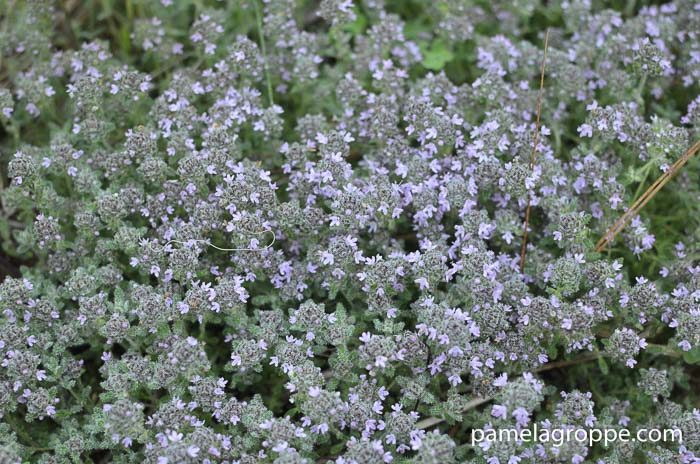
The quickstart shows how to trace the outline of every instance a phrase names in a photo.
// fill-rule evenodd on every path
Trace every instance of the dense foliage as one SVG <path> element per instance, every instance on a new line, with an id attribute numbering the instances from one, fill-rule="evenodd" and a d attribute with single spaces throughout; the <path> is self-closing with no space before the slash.
<path id="1" fill-rule="evenodd" d="M 0 0 L 0 104 L 2 171 L 0 322 L 0 462 L 81 463 L 451 463 L 694 463 L 700 452 L 700 160 L 691 160 L 601 255 L 594 244 L 643 190 L 700 136 L 700 2 L 680 0 L 656 6 L 601 1 L 353 0 L 144 0 L 64 2 Z M 536 423 L 546 427 L 656 427 L 682 430 L 683 443 L 601 445 L 493 442 L 470 446 L 472 428 L 526 427 Z M 550 31 L 536 163 L 531 162 L 545 29 Z M 532 207 L 524 272 L 518 265 L 527 203 Z"/>

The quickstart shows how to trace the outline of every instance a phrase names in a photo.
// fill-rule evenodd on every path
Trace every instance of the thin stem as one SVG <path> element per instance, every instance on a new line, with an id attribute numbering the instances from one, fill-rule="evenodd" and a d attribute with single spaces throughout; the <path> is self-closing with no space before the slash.
<path id="1" fill-rule="evenodd" d="M 647 74 L 643 74 L 637 87 L 635 90 L 635 97 L 638 103 L 642 106 L 643 106 L 644 102 L 643 92 L 647 81 Z"/>
<path id="2" fill-rule="evenodd" d="M 536 151 L 538 146 L 539 138 L 541 114 L 541 109 L 544 86 L 545 67 L 546 63 L 549 33 L 548 28 L 545 34 L 543 60 L 542 58 L 540 77 L 540 86 L 537 99 L 535 128 L 533 136 L 533 143 L 530 160 L 530 171 L 534 170 L 536 159 Z M 523 229 L 520 262 L 520 268 L 521 274 L 524 270 L 527 243 L 531 209 L 531 196 L 528 191 L 528 198 Z"/>
<path id="3" fill-rule="evenodd" d="M 599 352 L 592 352 L 570 360 L 565 360 L 549 363 L 531 371 L 537 373 L 583 363 L 591 361 L 603 356 L 603 354 Z M 429 417 L 416 423 L 416 429 L 426 429 L 441 423 L 446 419 L 435 417 Z M 490 402 L 494 397 L 487 397 L 485 398 L 476 398 L 469 401 L 461 412 L 463 414 L 483 404 Z"/>
<path id="4" fill-rule="evenodd" d="M 579 364 L 592 361 L 597 359 L 603 356 L 603 354 L 599 352 L 591 352 L 576 358 L 568 360 L 564 360 L 550 363 L 548 363 L 534 370 L 537 373 L 560 368 Z"/>
<path id="5" fill-rule="evenodd" d="M 420 429 L 426 429 L 443 422 L 445 419 L 434 417 L 429 417 L 416 423 L 415 428 Z M 492 397 L 488 397 L 486 398 L 478 398 L 471 400 L 467 403 L 461 413 L 465 413 L 470 410 L 475 408 L 492 400 Z"/>
<path id="6" fill-rule="evenodd" d="M 683 357 L 681 353 L 668 346 L 651 343 L 647 343 L 647 349 L 652 348 L 657 350 L 657 354 L 667 356 L 673 358 L 678 358 Z"/>
<path id="7" fill-rule="evenodd" d="M 648 162 L 642 169 L 644 174 L 642 179 L 640 182 L 636 192 L 635 193 L 634 198 L 639 198 L 645 183 L 649 175 L 650 168 L 650 164 Z"/>

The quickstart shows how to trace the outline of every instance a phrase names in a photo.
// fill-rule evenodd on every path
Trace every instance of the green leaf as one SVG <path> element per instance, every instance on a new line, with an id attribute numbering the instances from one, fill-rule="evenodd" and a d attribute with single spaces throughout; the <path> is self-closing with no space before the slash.
<path id="1" fill-rule="evenodd" d="M 650 354 L 663 354 L 665 350 L 663 349 L 666 348 L 662 345 L 653 344 L 649 344 L 645 351 Z"/>
<path id="2" fill-rule="evenodd" d="M 2 238 L 3 242 L 9 242 L 11 237 L 9 224 L 8 221 L 4 220 L 5 219 L 0 219 L 0 238 Z"/>
<path id="3" fill-rule="evenodd" d="M 598 365 L 603 375 L 607 375 L 609 372 L 609 367 L 604 357 L 600 356 L 598 359 Z"/>
<path id="4" fill-rule="evenodd" d="M 684 361 L 689 364 L 700 364 L 700 346 L 697 346 L 691 350 L 684 353 L 683 356 Z"/>
<path id="5" fill-rule="evenodd" d="M 432 43 L 428 49 L 423 51 L 424 56 L 422 64 L 425 68 L 436 71 L 443 69 L 446 63 L 450 61 L 454 58 L 454 54 L 447 47 L 442 41 L 437 41 Z"/>
<path id="6" fill-rule="evenodd" d="M 343 27 L 344 30 L 350 33 L 354 36 L 359 35 L 365 30 L 368 24 L 367 18 L 360 12 L 355 7 L 354 11 L 357 18 L 353 22 L 346 24 Z"/>
<path id="7" fill-rule="evenodd" d="M 329 449 L 331 455 L 339 454 L 345 447 L 345 443 L 343 442 L 344 443 L 339 443 L 331 447 L 330 450 Z"/>

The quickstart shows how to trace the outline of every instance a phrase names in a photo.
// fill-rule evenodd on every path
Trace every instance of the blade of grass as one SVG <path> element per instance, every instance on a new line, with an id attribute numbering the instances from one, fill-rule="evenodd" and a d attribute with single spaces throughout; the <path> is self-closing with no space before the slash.
<path id="1" fill-rule="evenodd" d="M 273 90 L 271 80 L 266 49 L 266 43 L 264 33 L 263 20 L 258 0 L 252 0 L 256 21 L 257 30 L 259 38 L 261 51 L 263 58 L 263 64 L 267 88 L 268 98 L 270 106 L 274 106 Z"/>

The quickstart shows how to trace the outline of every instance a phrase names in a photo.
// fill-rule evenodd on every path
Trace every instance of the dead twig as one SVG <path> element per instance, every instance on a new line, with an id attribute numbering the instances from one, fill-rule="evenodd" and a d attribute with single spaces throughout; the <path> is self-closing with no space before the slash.
<path id="1" fill-rule="evenodd" d="M 653 183 L 607 231 L 596 244 L 595 251 L 600 252 L 608 246 L 615 238 L 639 212 L 680 170 L 692 157 L 700 151 L 700 140 L 693 145 L 668 169 Z"/>
<path id="2" fill-rule="evenodd" d="M 530 171 L 534 170 L 536 159 L 536 151 L 538 146 L 540 129 L 541 111 L 542 99 L 544 87 L 545 68 L 546 62 L 548 45 L 549 29 L 547 29 L 545 34 L 543 60 L 542 58 L 540 77 L 540 86 L 537 99 L 536 112 L 536 119 L 535 128 L 533 136 L 533 145 L 530 160 Z M 528 197 L 523 230 L 520 261 L 520 271 L 523 272 L 525 263 L 526 250 L 531 209 L 531 197 L 528 192 Z"/>

